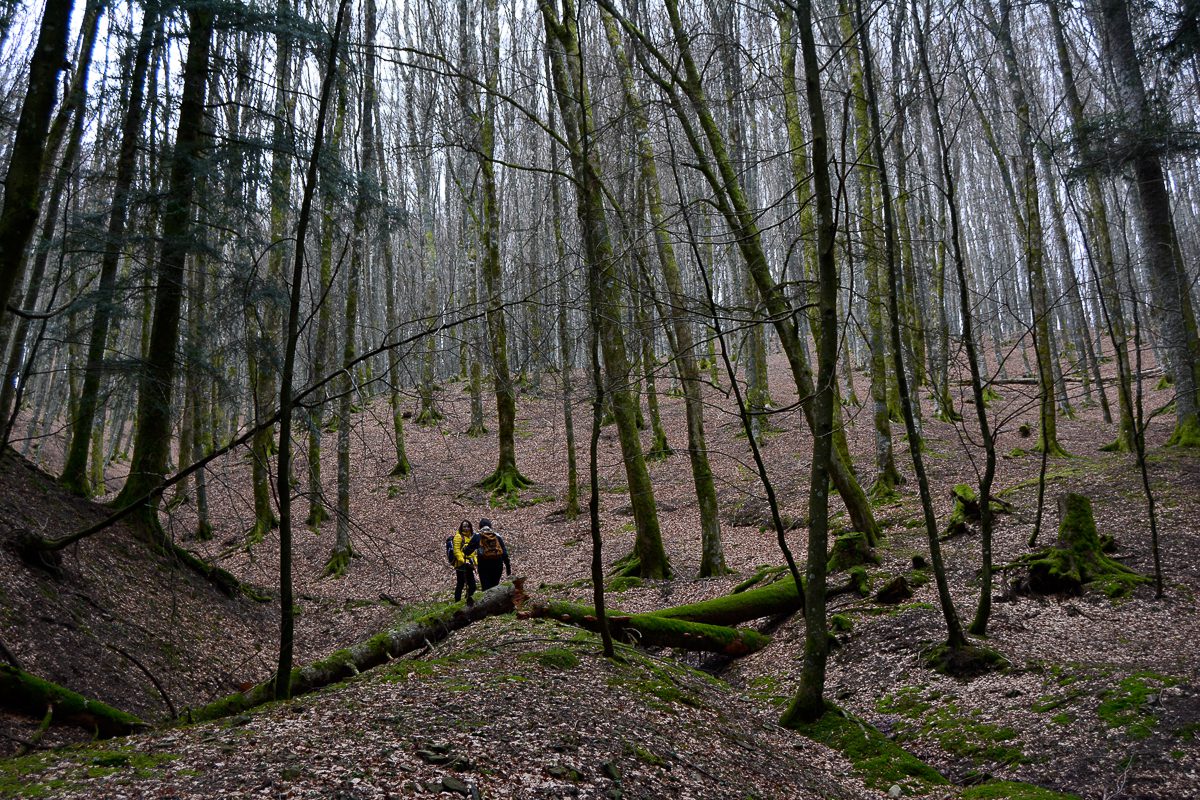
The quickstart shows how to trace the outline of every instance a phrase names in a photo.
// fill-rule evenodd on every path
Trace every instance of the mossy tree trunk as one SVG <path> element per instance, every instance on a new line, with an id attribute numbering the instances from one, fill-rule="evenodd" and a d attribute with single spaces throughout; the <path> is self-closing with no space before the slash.
<path id="1" fill-rule="evenodd" d="M 1095 585 L 1111 598 L 1128 594 L 1137 585 L 1151 580 L 1107 556 L 1097 531 L 1090 500 L 1086 496 L 1074 493 L 1068 493 L 1058 498 L 1060 521 L 1057 545 L 1030 555 L 1023 559 L 1028 565 L 1028 588 L 1039 594 L 1079 594 L 1086 585 Z"/>
<path id="2" fill-rule="evenodd" d="M 98 701 L 86 698 L 71 690 L 7 664 L 0 664 L 0 706 L 19 713 L 41 718 L 49 711 L 51 724 L 70 724 L 93 732 L 101 738 L 130 735 L 150 727 L 136 717 Z"/>
<path id="3" fill-rule="evenodd" d="M 693 332 L 686 311 L 688 304 L 670 230 L 667 224 L 655 150 L 649 134 L 649 121 L 614 19 L 610 14 L 602 11 L 602 19 L 611 50 L 620 72 L 626 103 L 630 110 L 638 137 L 639 163 L 647 208 L 654 234 L 659 266 L 667 289 L 668 300 L 665 309 L 660 304 L 660 313 L 664 312 L 669 342 L 676 359 L 684 396 L 684 406 L 688 435 L 688 451 L 700 518 L 702 552 L 699 577 L 707 577 L 727 573 L 722 542 L 715 486 L 707 453 L 701 375 L 696 356 Z"/>
<path id="4" fill-rule="evenodd" d="M 550 182 L 555 250 L 561 269 L 556 281 L 557 287 L 557 328 L 560 362 L 561 387 L 567 455 L 567 486 L 564 515 L 567 520 L 574 520 L 580 515 L 579 486 L 573 412 L 573 361 L 572 338 L 569 328 L 567 293 L 568 274 L 565 244 L 563 240 L 561 221 L 562 217 L 562 204 L 558 178 L 551 175 Z M 557 174 L 560 164 L 558 141 L 551 142 L 553 171 Z M 553 104 L 549 105 L 550 126 L 554 128 L 554 115 Z"/>
<path id="5" fill-rule="evenodd" d="M 1126 0 L 1094 0 L 1101 29 L 1103 50 L 1116 82 L 1118 108 L 1122 118 L 1121 145 L 1130 155 L 1128 159 L 1136 188 L 1140 213 L 1136 217 L 1163 340 L 1167 366 L 1175 385 L 1176 427 L 1170 440 L 1173 445 L 1200 447 L 1200 336 L 1191 297 L 1193 288 L 1185 266 L 1172 214 L 1171 200 L 1159 151 L 1145 140 L 1150 131 L 1161 123 L 1146 91 L 1135 44 Z"/>
<path id="6" fill-rule="evenodd" d="M 794 7 L 812 135 L 813 194 L 816 206 L 818 305 L 820 317 L 820 335 L 817 340 L 818 372 L 810 425 L 813 436 L 809 497 L 808 557 L 804 584 L 805 644 L 799 685 L 780 721 L 783 726 L 791 728 L 819 719 L 826 710 L 824 695 L 828 642 L 828 622 L 826 616 L 826 582 L 828 522 L 828 482 L 835 458 L 832 444 L 838 340 L 837 309 L 836 222 L 833 211 L 833 196 L 829 171 L 828 137 L 820 81 L 820 67 L 814 37 L 811 2 L 800 0 Z M 870 538 L 876 531 L 864 530 Z"/>
<path id="7" fill-rule="evenodd" d="M 1085 214 L 1085 227 L 1092 245 L 1087 255 L 1098 273 L 1097 289 L 1103 301 L 1102 306 L 1118 367 L 1117 386 L 1119 421 L 1117 437 L 1112 448 L 1120 452 L 1133 452 L 1135 431 L 1134 415 L 1131 397 L 1127 326 L 1116 275 L 1116 263 L 1108 217 L 1108 210 L 1099 174 L 1096 170 L 1088 170 L 1084 177 L 1087 194 L 1087 208 Z M 1047 3 L 1051 27 L 1055 40 L 1056 51 L 1073 138 L 1082 144 L 1085 138 L 1086 124 L 1084 108 L 1076 83 L 1071 57 L 1064 32 L 1058 0 L 1051 0 Z"/>
<path id="8" fill-rule="evenodd" d="M 621 641 L 651 647 L 668 647 L 693 651 L 712 652 L 734 657 L 753 653 L 763 648 L 771 641 L 769 637 L 752 630 L 696 622 L 649 613 L 626 615 L 608 613 L 607 621 L 614 638 Z M 519 608 L 519 614 L 555 620 L 591 630 L 598 630 L 598 619 L 594 608 L 562 601 L 535 599 L 523 603 Z"/>
<path id="9" fill-rule="evenodd" d="M 359 392 L 353 377 L 357 359 L 356 333 L 359 313 L 359 298 L 367 254 L 366 232 L 370 216 L 377 209 L 378 201 L 374 154 L 376 146 L 372 111 L 375 101 L 375 73 L 374 40 L 376 25 L 374 1 L 368 0 L 364 12 L 367 52 L 364 83 L 361 100 L 361 171 L 357 177 L 357 196 L 355 205 L 349 270 L 346 279 L 341 369 L 336 383 L 338 399 L 337 462 L 337 509 L 335 523 L 335 542 L 324 568 L 325 576 L 344 577 L 354 554 L 350 536 L 351 521 L 351 433 L 354 399 Z"/>
<path id="10" fill-rule="evenodd" d="M 319 296 L 328 298 L 318 309 L 312 368 L 313 375 L 324 375 L 332 360 L 333 332 L 333 303 L 330 297 L 333 281 L 333 254 L 336 229 L 334 185 L 336 180 L 330 171 L 320 171 L 320 190 L 322 197 L 322 228 L 319 249 Z M 323 492 L 321 460 L 321 441 L 326 419 L 327 391 L 324 385 L 318 387 L 306 415 L 308 438 L 307 456 L 309 509 L 306 524 L 313 530 L 319 532 L 321 524 L 330 518 L 330 511 Z M 344 78 L 344 67 L 338 66 L 335 70 L 336 107 L 328 134 L 328 150 L 336 154 L 341 150 L 345 127 L 347 96 Z"/>
<path id="11" fill-rule="evenodd" d="M 384 664 L 405 654 L 444 640 L 452 633 L 484 618 L 512 612 L 522 596 L 524 579 L 515 577 L 511 583 L 504 583 L 477 596 L 473 605 L 453 604 L 412 622 L 404 623 L 334 652 L 325 658 L 289 671 L 286 676 L 288 692 L 277 696 L 274 680 L 260 683 L 245 691 L 228 696 L 198 708 L 186 709 L 180 714 L 180 721 L 193 723 L 219 719 L 246 711 L 282 697 L 292 697 L 308 693 Z"/>
<path id="12" fill-rule="evenodd" d="M 552 0 L 539 0 L 550 44 L 551 70 L 555 93 L 564 126 L 576 188 L 587 266 L 597 273 L 591 278 L 590 301 L 599 323 L 598 334 L 606 372 L 605 396 L 611 397 L 637 530 L 634 553 L 635 572 L 643 577 L 669 578 L 670 569 L 663 546 L 653 489 L 647 469 L 636 424 L 637 408 L 630 390 L 630 368 L 621 323 L 621 290 L 607 221 L 597 156 L 591 144 L 594 134 L 572 1 L 566 0 L 559 20 Z"/>
<path id="13" fill-rule="evenodd" d="M 1045 272 L 1043 230 L 1038 192 L 1032 115 L 1011 32 L 1012 8 L 1010 0 L 1000 0 L 998 18 L 992 17 L 993 33 L 997 38 L 1005 66 L 1017 127 L 1019 150 L 1016 217 L 1022 237 L 1022 259 L 1025 264 L 1030 304 L 1032 331 L 1036 356 L 1039 385 L 1039 449 L 1050 455 L 1066 455 L 1057 440 L 1054 369 L 1052 361 L 1056 356 L 1051 346 L 1050 311 Z"/>
<path id="14" fill-rule="evenodd" d="M 378 233 L 384 263 L 386 336 L 390 339 L 396 337 L 400 324 L 396 295 L 396 269 L 392 235 L 393 226 L 399 223 L 391 214 L 391 199 L 382 128 L 378 117 L 379 111 L 378 104 L 374 103 L 369 113 L 375 115 L 375 158 L 382 167 L 379 171 L 380 204 L 384 214 Z M 390 347 L 387 356 L 387 371 L 388 399 L 392 420 L 392 430 L 396 461 L 389 473 L 390 477 L 405 478 L 413 471 L 407 455 L 404 425 L 402 400 L 399 388 L 401 373 L 399 348 Z"/>
<path id="15" fill-rule="evenodd" d="M 5 180 L 4 202 L 0 214 L 0 321 L 8 314 L 7 306 L 22 277 L 25 250 L 35 229 L 39 212 L 40 187 L 47 132 L 56 101 L 58 72 L 66 65 L 67 42 L 71 29 L 72 0 L 49 0 L 45 5 L 37 42 L 29 66 L 28 86 L 16 125 Z"/>
<path id="16" fill-rule="evenodd" d="M 932 564 L 941 608 L 947 631 L 946 647 L 953 652 L 962 651 L 968 644 L 950 593 L 939 542 L 937 524 L 924 467 L 920 444 L 907 395 L 907 387 L 902 383 L 901 390 L 905 411 L 905 419 L 910 441 L 909 446 L 917 479 Z M 929 107 L 935 133 L 939 135 L 942 187 L 943 191 L 952 191 L 953 184 L 948 151 L 945 144 L 937 93 L 931 93 Z M 933 91 L 933 79 L 924 37 L 923 24 L 917 13 L 913 20 L 918 56 L 929 90 Z M 952 202 L 953 194 L 947 194 L 947 206 L 952 216 L 950 236 L 957 255 L 960 241 L 957 228 L 956 205 Z M 894 271 L 894 253 L 889 245 L 890 270 L 892 274 L 889 302 L 898 305 Z M 959 273 L 960 301 L 965 296 L 967 283 L 964 275 Z M 893 322 L 892 341 L 898 345 L 900 336 L 898 326 Z M 878 126 L 878 108 L 872 101 L 870 105 L 875 122 Z M 977 407 L 984 414 L 981 397 L 976 397 Z M 889 243 L 893 236 L 892 226 L 888 224 Z M 969 306 L 964 303 L 963 315 L 969 315 Z M 869 91 L 874 95 L 873 79 Z M 885 200 L 885 209 L 889 208 L 889 200 Z M 894 356 L 899 360 L 899 348 Z M 899 377 L 905 381 L 902 369 Z M 886 188 L 887 182 L 885 177 L 882 182 Z M 868 41 L 864 32 L 864 41 Z"/>
<path id="17" fill-rule="evenodd" d="M 495 146 L 496 108 L 499 85 L 500 20 L 497 0 L 484 0 L 483 25 L 488 37 L 482 48 L 487 90 L 477 120 L 479 162 L 481 178 L 481 209 L 482 269 L 487 306 L 486 320 L 493 381 L 497 407 L 498 461 L 495 471 L 481 482 L 480 486 L 511 502 L 515 501 L 520 491 L 533 484 L 518 469 L 515 449 L 516 393 L 508 362 L 507 328 L 503 303 L 502 268 L 499 242 L 500 232 L 500 211 L 495 170 Z"/>
<path id="18" fill-rule="evenodd" d="M 884 338 L 887 319 L 885 277 L 881 271 L 882 252 L 879 245 L 878 224 L 880 189 L 875 155 L 872 151 L 872 131 L 869 122 L 863 80 L 862 56 L 856 42 L 851 14 L 845 2 L 839 2 L 840 28 L 845 41 L 853 108 L 854 130 L 854 161 L 859 174 L 858 215 L 866 280 L 866 298 L 868 313 L 868 340 L 876 463 L 876 475 L 868 493 L 877 501 L 888 501 L 896 496 L 896 486 L 904 481 L 895 464 L 888 396 L 889 375 L 887 366 L 888 344 Z"/>
<path id="19" fill-rule="evenodd" d="M 292 574 L 292 509 L 291 462 L 293 447 L 292 423 L 294 406 L 293 385 L 300 326 L 300 310 L 305 264 L 305 248 L 322 153 L 325 120 L 337 70 L 337 57 L 348 0 L 342 0 L 339 5 L 325 73 L 323 77 L 313 147 L 309 160 L 297 224 L 293 265 L 290 278 L 288 312 L 285 320 L 286 332 L 279 390 L 279 436 L 276 487 L 279 502 L 280 584 L 280 643 L 274 680 L 266 684 L 275 699 L 289 698 L 294 640 L 294 613 Z M 374 1 L 368 0 L 368 42 L 373 45 Z M 287 11 L 283 1 L 278 11 Z M 277 139 L 276 147 L 283 143 Z"/>
<path id="20" fill-rule="evenodd" d="M 739 250 L 759 291 L 762 306 L 774 326 L 789 364 L 809 427 L 813 426 L 812 399 L 816 394 L 812 376 L 800 340 L 796 314 L 788 302 L 782 287 L 775 281 L 766 253 L 756 213 L 751 207 L 729 155 L 725 139 L 713 116 L 703 89 L 700 74 L 692 56 L 689 35 L 679 17 L 677 3 L 668 3 L 668 12 L 675 42 L 679 49 L 683 68 L 673 85 L 665 87 L 676 117 L 683 125 L 699 170 L 714 192 L 714 202 L 735 236 Z M 833 460 L 830 474 L 845 503 L 853 526 L 867 533 L 874 541 L 880 534 L 868 499 L 841 453 L 837 453 Z M 640 31 L 618 13 L 610 0 L 600 0 L 600 5 L 642 41 L 638 53 L 646 51 L 665 69 L 675 71 L 674 61 L 655 48 Z M 686 96 L 701 128 L 698 132 L 675 95 L 678 90 Z"/>

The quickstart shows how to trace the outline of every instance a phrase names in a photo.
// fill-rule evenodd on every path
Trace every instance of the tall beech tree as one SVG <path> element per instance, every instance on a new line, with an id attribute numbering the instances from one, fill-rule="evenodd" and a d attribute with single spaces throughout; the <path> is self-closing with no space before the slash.
<path id="1" fill-rule="evenodd" d="M 632 557 L 625 564 L 623 572 L 649 578 L 670 577 L 670 568 L 662 542 L 655 499 L 636 424 L 637 410 L 631 387 L 631 370 L 621 323 L 621 289 L 608 223 L 597 153 L 593 145 L 595 134 L 576 21 L 576 11 L 572 1 L 538 0 L 548 39 L 554 97 L 560 111 L 574 181 L 587 268 L 598 273 L 590 279 L 589 302 L 594 306 L 605 370 L 605 392 L 609 397 L 618 432 L 637 532 Z"/>
<path id="2" fill-rule="evenodd" d="M 1133 176 L 1140 213 L 1136 217 L 1154 303 L 1160 309 L 1159 320 L 1168 367 L 1175 384 L 1176 425 L 1170 443 L 1192 447 L 1200 446 L 1200 341 L 1192 299 L 1192 286 L 1188 277 L 1176 231 L 1160 151 L 1152 142 L 1152 129 L 1164 122 L 1159 111 L 1152 105 L 1144 83 L 1132 32 L 1128 4 L 1123 0 L 1094 0 L 1092 4 L 1101 27 L 1103 48 L 1115 80 L 1120 113 L 1117 162 L 1128 166 Z"/>

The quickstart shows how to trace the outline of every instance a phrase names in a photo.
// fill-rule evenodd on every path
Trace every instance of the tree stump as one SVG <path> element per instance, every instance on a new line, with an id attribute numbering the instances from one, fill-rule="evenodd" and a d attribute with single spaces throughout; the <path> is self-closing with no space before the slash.
<path id="1" fill-rule="evenodd" d="M 867 535 L 862 532 L 852 531 L 837 536 L 831 550 L 827 566 L 827 572 L 832 573 L 867 564 L 878 564 L 879 560 L 870 547 Z"/>
<path id="2" fill-rule="evenodd" d="M 1105 555 L 1103 542 L 1097 532 L 1090 499 L 1083 495 L 1068 492 L 1058 498 L 1060 521 L 1058 543 L 1026 557 L 1028 572 L 1026 583 L 1029 590 L 1038 594 L 1080 594 L 1086 585 L 1094 585 L 1111 598 L 1127 595 L 1140 583 L 1150 580 L 1146 577 Z"/>

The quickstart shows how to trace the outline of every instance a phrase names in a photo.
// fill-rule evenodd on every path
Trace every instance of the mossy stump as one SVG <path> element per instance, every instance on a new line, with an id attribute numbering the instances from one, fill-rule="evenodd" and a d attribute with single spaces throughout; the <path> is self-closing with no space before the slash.
<path id="1" fill-rule="evenodd" d="M 879 563 L 879 557 L 873 552 L 866 534 L 858 531 L 853 531 L 836 536 L 827 564 L 827 573 L 834 573 L 856 566 Z"/>
<path id="2" fill-rule="evenodd" d="M 1027 588 L 1036 594 L 1080 594 L 1086 585 L 1094 585 L 1111 598 L 1128 595 L 1140 583 L 1149 582 L 1149 578 L 1105 555 L 1105 544 L 1097 532 L 1090 499 L 1083 495 L 1068 492 L 1058 498 L 1060 521 L 1058 543 L 1027 556 L 1024 560 L 1028 564 Z"/>
<path id="3" fill-rule="evenodd" d="M 954 501 L 953 508 L 941 538 L 946 539 L 971 532 L 972 526 L 981 522 L 982 514 L 980 499 L 974 488 L 967 484 L 957 484 L 951 491 L 951 496 Z M 1011 507 L 1008 503 L 993 496 L 990 500 L 992 514 L 1011 512 Z"/>
<path id="4" fill-rule="evenodd" d="M 876 602 L 887 605 L 895 605 L 913 597 L 913 591 L 904 575 L 900 575 L 891 580 L 877 592 L 874 598 Z"/>
<path id="5" fill-rule="evenodd" d="M 958 646 L 943 643 L 926 652 L 923 659 L 927 666 L 940 673 L 956 678 L 970 678 L 990 672 L 1006 669 L 1010 665 L 1007 659 L 992 649 L 974 643 L 965 643 Z"/>

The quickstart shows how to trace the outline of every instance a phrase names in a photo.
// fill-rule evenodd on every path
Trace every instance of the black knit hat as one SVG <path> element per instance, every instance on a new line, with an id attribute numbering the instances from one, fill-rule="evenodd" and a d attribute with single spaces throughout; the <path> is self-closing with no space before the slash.
<path id="1" fill-rule="evenodd" d="M 490 519 L 486 518 L 481 518 L 479 522 L 479 529 L 487 528 L 491 529 L 492 525 Z"/>

